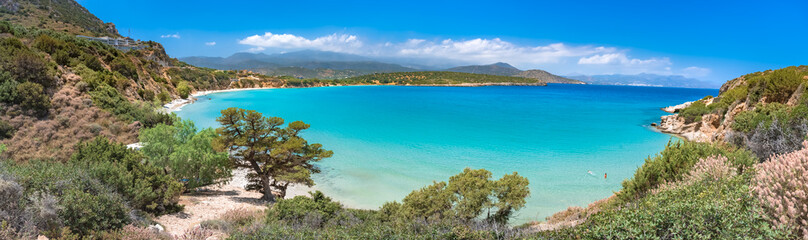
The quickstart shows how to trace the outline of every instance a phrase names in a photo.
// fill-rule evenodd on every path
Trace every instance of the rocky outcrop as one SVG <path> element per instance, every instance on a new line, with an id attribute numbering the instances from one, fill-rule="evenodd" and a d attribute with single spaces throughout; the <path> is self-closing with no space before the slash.
<path id="1" fill-rule="evenodd" d="M 687 123 L 685 119 L 677 114 L 662 116 L 659 124 L 655 126 L 660 132 L 674 134 L 691 141 L 704 142 L 711 142 L 720 141 L 724 139 L 735 116 L 746 108 L 744 104 L 737 104 L 730 107 L 731 111 L 728 111 L 724 116 L 714 113 L 703 115 L 699 121 Z M 681 110 L 691 105 L 694 102 L 687 102 L 678 105 L 662 108 L 663 111 L 677 113 Z M 714 102 L 715 98 L 707 98 L 700 100 L 708 106 Z"/>
<path id="2" fill-rule="evenodd" d="M 669 106 L 661 109 L 664 111 L 670 113 L 678 113 L 680 110 L 685 108 L 689 106 L 694 102 L 692 101 L 688 102 L 672 106 Z"/>
<path id="3" fill-rule="evenodd" d="M 694 122 L 686 122 L 684 117 L 679 116 L 680 111 L 692 105 L 694 102 L 689 102 L 664 108 L 661 110 L 676 114 L 661 117 L 660 123 L 655 126 L 661 132 L 666 133 L 675 134 L 688 140 L 702 142 L 715 142 L 725 140 L 726 136 L 732 131 L 731 127 L 735 120 L 736 116 L 745 111 L 753 111 L 758 104 L 765 103 L 770 103 L 771 99 L 765 96 L 754 98 L 751 94 L 745 97 L 735 97 L 735 101 L 728 106 L 718 106 L 719 111 L 709 108 L 714 112 L 703 115 Z M 699 100 L 709 107 L 714 102 L 721 102 L 722 97 L 728 97 L 723 95 L 732 89 L 741 87 L 748 88 L 747 75 L 726 82 L 722 85 L 718 97 Z M 796 106 L 803 98 L 806 83 L 802 83 L 795 90 L 787 100 L 779 102 L 790 106 Z M 808 79 L 808 76 L 804 76 L 803 79 Z M 769 72 L 756 74 L 765 74 Z"/>
<path id="4" fill-rule="evenodd" d="M 115 24 L 111 22 L 107 22 L 109 23 L 105 23 L 106 28 L 106 32 L 114 36 L 118 36 L 119 34 L 118 30 L 117 29 Z"/>
<path id="5" fill-rule="evenodd" d="M 674 115 L 663 116 L 660 123 L 657 127 L 661 132 L 673 134 L 680 136 L 690 141 L 707 142 L 715 141 L 720 135 L 723 140 L 723 133 L 719 130 L 721 127 L 720 115 L 716 114 L 708 114 L 703 116 L 701 121 L 686 123 L 685 119 L 676 114 Z"/>

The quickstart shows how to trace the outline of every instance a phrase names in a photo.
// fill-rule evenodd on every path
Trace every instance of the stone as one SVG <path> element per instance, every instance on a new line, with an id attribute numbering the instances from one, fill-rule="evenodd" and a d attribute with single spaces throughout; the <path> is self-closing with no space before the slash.
<path id="1" fill-rule="evenodd" d="M 157 233 L 163 232 L 165 230 L 164 227 L 159 224 L 149 225 L 148 229 Z"/>

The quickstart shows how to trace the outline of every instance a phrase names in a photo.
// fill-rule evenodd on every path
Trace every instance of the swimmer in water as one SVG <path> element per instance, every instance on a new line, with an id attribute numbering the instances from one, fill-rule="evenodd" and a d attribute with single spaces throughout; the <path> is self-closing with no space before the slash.
<path id="1" fill-rule="evenodd" d="M 608 178 L 607 177 L 607 174 L 605 172 L 604 174 L 604 179 Z"/>
<path id="2" fill-rule="evenodd" d="M 586 172 L 589 173 L 587 174 L 594 175 L 594 173 L 590 170 Z"/>

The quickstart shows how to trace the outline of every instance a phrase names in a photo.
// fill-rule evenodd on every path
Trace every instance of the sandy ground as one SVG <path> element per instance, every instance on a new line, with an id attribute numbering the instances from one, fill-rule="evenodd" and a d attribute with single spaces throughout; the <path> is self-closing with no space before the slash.
<path id="1" fill-rule="evenodd" d="M 185 194 L 180 197 L 179 203 L 185 206 L 182 212 L 161 216 L 155 219 L 169 233 L 176 236 L 181 235 L 187 230 L 193 228 L 203 221 L 208 220 L 215 219 L 222 214 L 230 210 L 242 208 L 260 210 L 266 209 L 267 202 L 260 200 L 261 193 L 243 190 L 247 183 L 246 176 L 249 170 L 245 169 L 238 169 L 233 171 L 233 177 L 231 181 L 221 186 L 215 186 L 195 192 Z M 287 198 L 302 195 L 308 195 L 308 192 L 314 190 L 305 186 L 291 186 L 287 191 Z"/>
<path id="2" fill-rule="evenodd" d="M 273 89 L 271 88 L 237 88 L 233 89 L 217 90 L 202 91 L 198 91 L 193 93 L 186 99 L 176 99 L 164 105 L 162 111 L 167 112 L 171 112 L 180 111 L 182 108 L 184 106 L 195 102 L 198 97 L 206 95 L 213 93 L 224 92 L 229 92 L 250 90 L 263 89 Z"/>

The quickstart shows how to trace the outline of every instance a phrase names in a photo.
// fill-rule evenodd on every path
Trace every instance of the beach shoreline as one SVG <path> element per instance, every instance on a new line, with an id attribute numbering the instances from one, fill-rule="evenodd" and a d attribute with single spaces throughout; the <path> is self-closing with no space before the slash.
<path id="1" fill-rule="evenodd" d="M 199 97 L 214 93 L 231 92 L 252 90 L 271 89 L 276 89 L 276 87 L 268 87 L 264 88 L 237 88 L 217 90 L 210 90 L 198 91 L 191 94 L 189 96 L 187 99 L 176 99 L 170 102 L 163 105 L 163 110 L 168 113 L 173 112 L 179 111 L 186 105 L 194 103 Z"/>
<path id="2" fill-rule="evenodd" d="M 236 88 L 217 90 L 207 90 L 194 92 L 186 99 L 176 99 L 163 105 L 163 111 L 167 113 L 181 111 L 182 107 L 195 102 L 199 97 L 215 93 L 232 92 L 254 90 L 272 89 L 295 88 L 335 87 L 354 86 L 404 86 L 427 87 L 475 87 L 498 86 L 547 86 L 547 83 L 516 83 L 509 82 L 505 83 L 472 83 L 450 84 L 441 84 L 405 85 L 375 84 L 340 85 L 313 86 L 311 87 L 272 87 L 250 88 Z"/>

